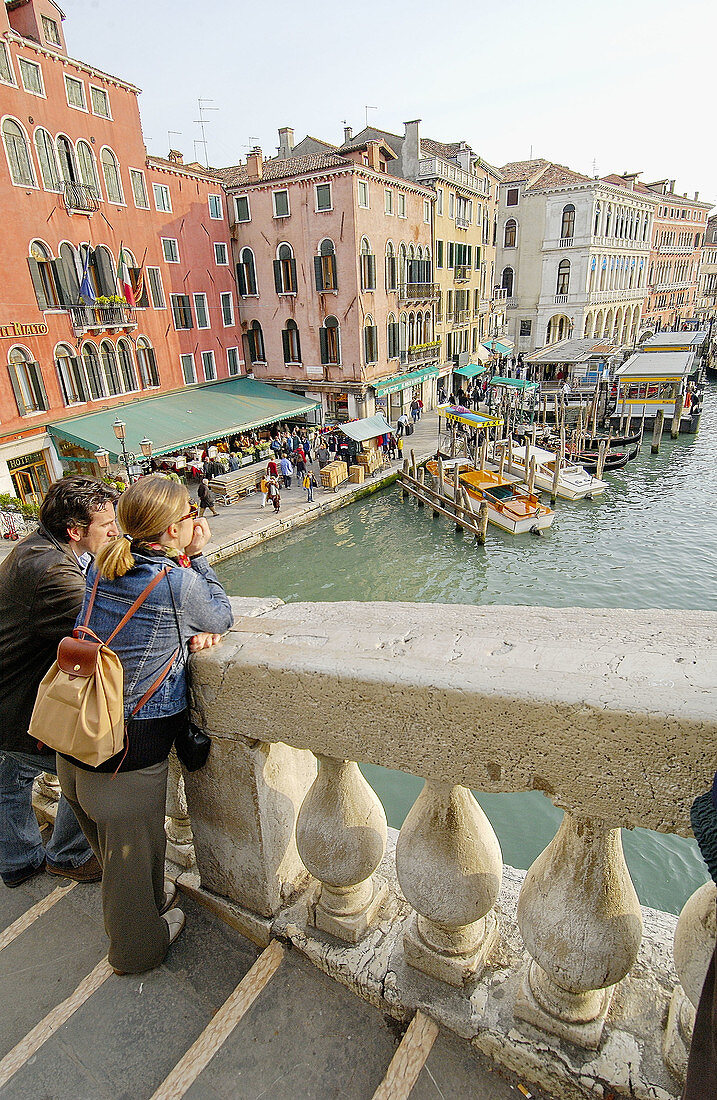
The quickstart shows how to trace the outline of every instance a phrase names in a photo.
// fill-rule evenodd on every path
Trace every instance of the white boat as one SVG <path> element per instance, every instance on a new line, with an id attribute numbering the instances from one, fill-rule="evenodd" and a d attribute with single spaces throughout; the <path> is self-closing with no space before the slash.
<path id="1" fill-rule="evenodd" d="M 539 489 L 552 492 L 557 454 L 541 447 L 528 444 L 528 467 L 526 471 L 526 447 L 514 443 L 512 449 L 512 461 L 509 462 L 508 452 L 505 448 L 504 471 L 513 475 L 518 475 L 527 482 L 531 459 L 535 458 L 536 468 L 534 486 Z M 557 497 L 569 500 L 591 499 L 603 493 L 607 487 L 607 483 L 594 477 L 580 465 L 565 460 L 560 470 L 557 491 Z M 499 460 L 499 454 L 493 446 L 492 463 L 497 467 Z"/>
<path id="2" fill-rule="evenodd" d="M 516 478 L 505 476 L 501 477 L 495 471 L 485 468 L 478 469 L 464 459 L 443 460 L 443 485 L 439 488 L 451 496 L 454 492 L 455 467 L 458 466 L 459 483 L 474 501 L 487 502 L 489 522 L 512 534 L 535 533 L 550 527 L 554 519 L 554 512 L 540 502 L 536 496 L 516 487 Z M 427 472 L 438 478 L 439 465 L 437 461 L 431 459 L 426 465 Z"/>

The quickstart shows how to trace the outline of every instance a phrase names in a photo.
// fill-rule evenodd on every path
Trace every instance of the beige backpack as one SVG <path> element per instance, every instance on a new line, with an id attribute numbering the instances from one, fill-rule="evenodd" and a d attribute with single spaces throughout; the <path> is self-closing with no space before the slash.
<path id="1" fill-rule="evenodd" d="M 99 578 L 97 574 L 88 604 L 84 622 L 59 643 L 57 659 L 40 683 L 28 733 L 40 743 L 95 768 L 123 750 L 125 739 L 123 669 L 119 657 L 110 647 L 111 642 L 168 572 L 166 566 L 146 587 L 133 603 L 107 640 L 103 642 L 87 625 L 95 599 Z M 168 674 L 179 652 L 177 648 L 166 666 L 132 711 L 132 718 L 157 690 Z"/>

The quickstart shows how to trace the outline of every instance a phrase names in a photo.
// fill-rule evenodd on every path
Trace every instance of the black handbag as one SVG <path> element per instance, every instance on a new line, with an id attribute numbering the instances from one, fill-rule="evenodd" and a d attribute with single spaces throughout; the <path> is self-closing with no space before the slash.
<path id="1" fill-rule="evenodd" d="M 691 807 L 691 823 L 693 832 L 699 846 L 700 852 L 713 880 L 717 883 L 717 809 L 715 805 L 715 798 L 717 794 L 717 775 L 712 789 L 697 797 Z"/>
<path id="2" fill-rule="evenodd" d="M 211 748 L 211 738 L 194 724 L 187 715 L 186 721 L 182 725 L 175 738 L 174 745 L 177 755 L 180 761 L 188 771 L 196 771 L 206 764 Z M 179 638 L 180 649 L 185 667 L 185 674 L 187 670 L 187 660 L 182 638 L 177 609 L 170 581 L 167 577 Z"/>

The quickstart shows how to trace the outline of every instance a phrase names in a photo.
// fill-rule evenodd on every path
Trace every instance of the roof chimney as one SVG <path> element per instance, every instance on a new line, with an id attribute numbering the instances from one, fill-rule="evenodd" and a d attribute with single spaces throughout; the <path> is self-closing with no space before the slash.
<path id="1" fill-rule="evenodd" d="M 380 171 L 380 143 L 377 141 L 369 141 L 367 144 L 367 150 L 369 165 L 373 170 Z"/>
<path id="2" fill-rule="evenodd" d="M 694 201 L 698 201 L 699 199 L 699 193 L 700 192 L 696 191 L 694 197 Z"/>
<path id="3" fill-rule="evenodd" d="M 290 127 L 283 127 L 278 130 L 280 144 L 278 150 L 278 155 L 280 159 L 287 159 L 291 156 L 294 144 L 294 130 Z"/>
<path id="4" fill-rule="evenodd" d="M 402 174 L 405 179 L 417 179 L 420 153 L 420 119 L 404 122 L 405 132 L 402 150 Z"/>
<path id="5" fill-rule="evenodd" d="M 669 192 L 674 195 L 674 188 L 676 180 L 675 181 L 674 179 L 669 181 Z"/>
<path id="6" fill-rule="evenodd" d="M 254 147 L 247 157 L 247 170 L 249 182 L 255 182 L 263 178 L 263 157 L 261 147 Z"/>
<path id="7" fill-rule="evenodd" d="M 349 144 L 352 140 L 352 127 L 345 125 L 344 128 L 344 144 Z"/>
<path id="8" fill-rule="evenodd" d="M 181 165 L 183 164 L 183 154 L 179 151 L 174 149 L 170 149 L 168 156 L 168 160 L 173 163 Z"/>

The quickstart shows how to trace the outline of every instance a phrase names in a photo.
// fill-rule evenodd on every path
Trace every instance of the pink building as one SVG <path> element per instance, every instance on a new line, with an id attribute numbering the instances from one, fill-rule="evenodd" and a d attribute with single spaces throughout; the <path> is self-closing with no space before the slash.
<path id="1" fill-rule="evenodd" d="M 320 401 L 325 417 L 342 420 L 369 415 L 381 407 L 394 419 L 416 394 L 430 407 L 435 397 L 436 364 L 421 358 L 421 349 L 433 340 L 433 304 L 437 298 L 431 250 L 433 190 L 387 173 L 396 156 L 382 139 L 352 144 L 349 130 L 341 148 L 309 138 L 294 148 L 291 129 L 280 130 L 281 157 L 265 160 L 258 148 L 247 157 L 247 163 L 217 173 L 227 191 L 245 359 L 257 379 L 274 382 Z"/>

